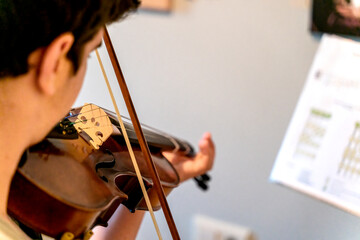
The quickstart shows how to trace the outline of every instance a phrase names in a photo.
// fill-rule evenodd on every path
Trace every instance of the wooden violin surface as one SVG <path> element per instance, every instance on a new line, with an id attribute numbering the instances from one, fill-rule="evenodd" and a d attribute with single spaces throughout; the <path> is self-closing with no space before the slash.
<path id="1" fill-rule="evenodd" d="M 77 144 L 85 141 L 80 138 L 75 140 L 51 139 L 47 139 L 28 150 L 26 158 L 22 166 L 19 167 L 13 179 L 10 191 L 8 205 L 8 212 L 11 216 L 38 232 L 57 238 L 66 232 L 70 232 L 78 236 L 89 230 L 96 222 L 98 216 L 108 208 L 114 201 L 121 202 L 127 199 L 127 195 L 120 191 L 115 192 L 114 189 L 110 189 L 104 181 L 99 178 L 86 160 L 79 161 L 79 156 L 84 155 L 84 149 Z"/>
<path id="2" fill-rule="evenodd" d="M 114 132 L 96 149 L 92 146 L 91 137 L 83 132 L 77 133 L 72 125 L 77 123 L 76 119 L 81 109 L 73 109 L 67 118 L 58 125 L 43 141 L 27 150 L 13 179 L 10 191 L 8 206 L 8 213 L 17 220 L 36 231 L 58 239 L 63 233 L 70 232 L 77 237 L 82 235 L 96 225 L 105 225 L 119 204 L 123 204 L 131 211 L 138 209 L 146 210 L 147 208 L 126 146 L 121 133 L 114 119 L 109 115 Z M 161 151 L 177 148 L 177 150 L 189 151 L 189 146 L 176 147 L 171 139 L 146 129 L 146 134 L 150 141 L 150 146 L 153 159 L 160 178 L 161 184 L 166 195 L 179 184 L 179 177 L 175 169 L 167 159 L 162 156 Z M 153 188 L 153 183 L 142 153 L 135 137 L 131 141 L 153 209 L 160 209 L 160 204 L 157 195 Z M 131 125 L 127 124 L 127 131 L 131 132 Z M 98 125 L 95 120 L 94 125 Z"/>

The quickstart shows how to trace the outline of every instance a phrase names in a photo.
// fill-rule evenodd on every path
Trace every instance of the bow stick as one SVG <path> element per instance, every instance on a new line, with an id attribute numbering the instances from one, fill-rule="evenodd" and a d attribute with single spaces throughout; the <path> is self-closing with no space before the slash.
<path id="1" fill-rule="evenodd" d="M 135 132 L 139 142 L 140 147 L 146 161 L 147 166 L 150 172 L 151 177 L 157 194 L 170 231 L 173 239 L 181 239 L 178 232 L 174 221 L 162 187 L 160 181 L 159 176 L 156 169 L 151 156 L 150 151 L 141 128 L 140 122 L 137 116 L 130 94 L 126 83 L 119 64 L 116 54 L 111 41 L 109 34 L 105 26 L 104 40 L 106 48 L 108 53 L 120 88 L 128 111 L 131 120 L 134 127 Z"/>

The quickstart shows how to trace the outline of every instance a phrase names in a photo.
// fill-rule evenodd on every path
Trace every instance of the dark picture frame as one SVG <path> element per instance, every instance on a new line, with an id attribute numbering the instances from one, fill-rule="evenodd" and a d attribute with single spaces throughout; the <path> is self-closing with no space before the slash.
<path id="1" fill-rule="evenodd" d="M 360 0 L 313 0 L 312 11 L 312 15 L 311 30 L 314 32 L 323 32 L 328 33 L 348 35 L 355 36 L 360 36 Z"/>

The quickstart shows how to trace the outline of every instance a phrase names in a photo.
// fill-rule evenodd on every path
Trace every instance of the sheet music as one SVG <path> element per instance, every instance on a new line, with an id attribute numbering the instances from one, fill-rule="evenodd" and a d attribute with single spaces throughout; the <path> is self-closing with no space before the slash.
<path id="1" fill-rule="evenodd" d="M 271 181 L 285 185 L 337 206 L 356 215 L 360 216 L 360 43 L 336 36 L 324 35 L 318 49 L 307 79 L 280 149 L 270 177 Z"/>

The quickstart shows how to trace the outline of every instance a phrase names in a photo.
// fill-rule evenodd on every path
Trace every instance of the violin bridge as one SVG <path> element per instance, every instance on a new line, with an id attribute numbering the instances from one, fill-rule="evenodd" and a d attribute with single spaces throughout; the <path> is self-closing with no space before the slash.
<path id="1" fill-rule="evenodd" d="M 113 132 L 113 128 L 110 120 L 107 114 L 99 107 L 93 104 L 85 104 L 81 110 L 77 117 L 76 124 L 74 124 L 75 128 L 79 133 L 83 132 L 87 134 L 90 138 L 90 143 L 95 149 L 99 149 L 103 142 L 105 142 L 108 138 Z"/>

